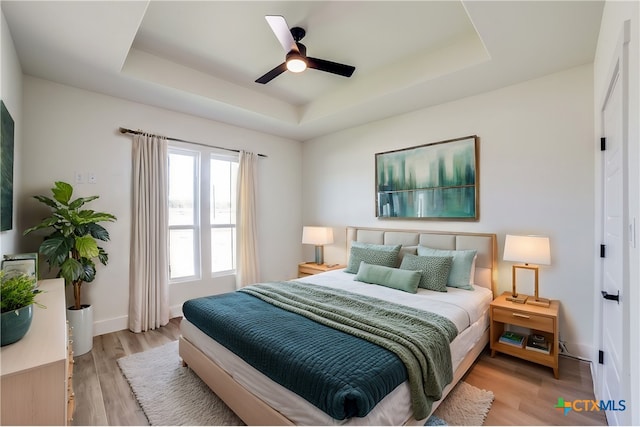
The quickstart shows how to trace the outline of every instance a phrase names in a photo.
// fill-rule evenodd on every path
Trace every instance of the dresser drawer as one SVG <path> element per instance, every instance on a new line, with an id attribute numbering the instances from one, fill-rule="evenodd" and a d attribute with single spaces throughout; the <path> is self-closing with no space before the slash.
<path id="1" fill-rule="evenodd" d="M 522 313 L 513 310 L 494 307 L 492 313 L 492 320 L 495 321 L 524 327 L 542 331 L 553 332 L 554 330 L 553 318 L 530 313 Z"/>

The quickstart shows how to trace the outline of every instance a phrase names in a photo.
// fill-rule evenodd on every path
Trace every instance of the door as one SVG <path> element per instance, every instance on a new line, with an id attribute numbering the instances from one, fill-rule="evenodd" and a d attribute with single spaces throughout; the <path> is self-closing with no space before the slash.
<path id="1" fill-rule="evenodd" d="M 602 261 L 601 292 L 610 298 L 601 300 L 602 325 L 601 348 L 603 356 L 600 380 L 600 400 L 616 402 L 606 413 L 609 425 L 626 425 L 624 412 L 615 409 L 620 409 L 617 403 L 625 398 L 625 356 L 628 346 L 624 337 L 629 335 L 628 322 L 624 322 L 626 270 L 628 265 L 627 226 L 627 207 L 626 136 L 625 103 L 627 99 L 625 79 L 625 66 L 624 49 L 619 49 L 612 67 L 609 89 L 602 110 L 603 131 L 606 147 L 602 154 L 602 192 L 602 228 L 603 232 L 602 241 L 605 246 L 605 255 Z M 619 296 L 618 302 L 610 296 Z"/>

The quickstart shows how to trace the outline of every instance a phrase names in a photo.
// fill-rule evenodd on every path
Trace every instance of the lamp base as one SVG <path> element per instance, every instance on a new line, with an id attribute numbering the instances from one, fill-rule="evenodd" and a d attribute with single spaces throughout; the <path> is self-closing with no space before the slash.
<path id="1" fill-rule="evenodd" d="M 520 295 L 512 296 L 514 295 L 506 297 L 508 298 L 505 299 L 514 303 L 523 304 L 526 302 L 527 302 L 528 296 L 526 295 Z"/>
<path id="2" fill-rule="evenodd" d="M 319 265 L 325 264 L 324 263 L 323 250 L 323 246 L 317 245 L 319 246 L 315 246 L 315 263 Z"/>
<path id="3" fill-rule="evenodd" d="M 530 299 L 526 302 L 527 304 L 539 306 L 544 307 L 549 307 L 550 305 L 550 300 L 545 298 L 534 298 Z"/>

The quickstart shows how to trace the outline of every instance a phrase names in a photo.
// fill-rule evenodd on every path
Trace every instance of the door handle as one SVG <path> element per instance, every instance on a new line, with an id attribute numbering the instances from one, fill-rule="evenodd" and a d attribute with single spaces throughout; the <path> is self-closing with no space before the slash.
<path id="1" fill-rule="evenodd" d="M 601 293 L 604 299 L 616 301 L 619 305 L 619 289 L 616 295 L 610 294 L 605 291 L 601 291 Z"/>

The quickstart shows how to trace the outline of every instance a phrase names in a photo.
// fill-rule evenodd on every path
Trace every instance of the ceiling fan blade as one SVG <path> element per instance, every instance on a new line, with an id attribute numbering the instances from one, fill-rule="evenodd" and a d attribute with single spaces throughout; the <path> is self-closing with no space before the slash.
<path id="1" fill-rule="evenodd" d="M 325 60 L 315 58 L 307 57 L 307 63 L 308 67 L 319 70 L 347 77 L 351 77 L 351 76 L 355 70 L 355 67 L 347 65 Z"/>
<path id="2" fill-rule="evenodd" d="M 258 83 L 265 84 L 267 83 L 287 70 L 286 63 L 282 63 L 259 78 L 254 82 Z"/>
<path id="3" fill-rule="evenodd" d="M 279 15 L 266 15 L 265 18 L 283 48 L 287 53 L 293 50 L 298 51 L 298 48 L 284 17 Z"/>

